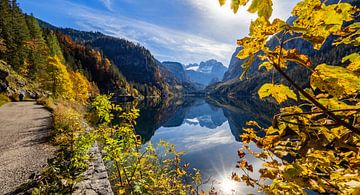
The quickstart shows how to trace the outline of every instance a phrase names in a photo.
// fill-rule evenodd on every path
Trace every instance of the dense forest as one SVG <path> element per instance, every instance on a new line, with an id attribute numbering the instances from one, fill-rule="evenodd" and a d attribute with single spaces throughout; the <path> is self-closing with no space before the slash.
<path id="1" fill-rule="evenodd" d="M 193 84 L 189 82 L 184 83 L 180 80 L 164 66 L 144 47 L 124 39 L 108 36 L 98 32 L 88 32 L 67 28 L 59 28 L 40 20 L 39 21 L 40 25 L 45 29 L 52 30 L 71 37 L 76 43 L 97 49 L 102 55 L 107 57 L 120 71 L 127 81 L 133 85 L 139 92 L 145 96 L 154 96 L 159 97 L 178 96 L 185 93 L 190 92 L 195 90 Z"/>
<path id="2" fill-rule="evenodd" d="M 64 78 L 56 78 L 57 76 L 62 77 L 57 71 L 69 75 L 71 81 L 74 76 L 80 76 L 88 82 L 96 92 L 97 88 L 102 92 L 107 93 L 111 92 L 123 95 L 139 96 L 139 93 L 126 80 L 117 67 L 112 64 L 109 59 L 104 56 L 98 51 L 86 45 L 76 43 L 69 37 L 59 32 L 47 29 L 42 29 L 39 24 L 37 19 L 30 15 L 23 14 L 15 1 L 8 2 L 6 1 L 1 1 L 1 17 L 0 21 L 1 31 L 1 49 L 0 58 L 9 66 L 21 77 L 28 80 L 25 84 L 30 85 L 34 85 L 32 89 L 28 88 L 30 91 L 23 91 L 33 96 L 48 91 L 54 93 L 58 93 L 56 87 L 56 79 L 60 80 Z M 11 88 L 12 84 L 4 78 L 2 78 L 3 88 L 5 89 L 9 86 L 8 90 L 18 94 L 9 94 L 18 96 L 21 91 Z M 61 68 L 62 72 L 56 68 Z"/>

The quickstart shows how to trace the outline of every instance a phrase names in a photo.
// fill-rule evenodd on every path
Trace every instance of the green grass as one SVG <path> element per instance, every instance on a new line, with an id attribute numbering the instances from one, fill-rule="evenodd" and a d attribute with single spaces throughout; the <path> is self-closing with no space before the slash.
<path id="1" fill-rule="evenodd" d="M 4 104 L 11 101 L 8 97 L 2 94 L 0 94 L 0 107 Z"/>

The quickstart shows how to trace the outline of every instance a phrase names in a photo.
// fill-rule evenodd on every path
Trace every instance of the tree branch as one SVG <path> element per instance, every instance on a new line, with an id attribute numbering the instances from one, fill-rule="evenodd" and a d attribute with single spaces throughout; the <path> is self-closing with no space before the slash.
<path id="1" fill-rule="evenodd" d="M 347 128 L 353 132 L 359 134 L 360 134 L 360 129 L 355 128 L 355 127 L 348 123 L 344 121 L 332 112 L 330 111 L 324 106 L 317 101 L 317 100 L 307 93 L 299 86 L 282 70 L 278 64 L 273 63 L 273 65 L 278 72 L 294 87 L 305 97 L 310 101 L 317 107 L 320 109 L 327 115 L 331 118 L 337 123 Z"/>

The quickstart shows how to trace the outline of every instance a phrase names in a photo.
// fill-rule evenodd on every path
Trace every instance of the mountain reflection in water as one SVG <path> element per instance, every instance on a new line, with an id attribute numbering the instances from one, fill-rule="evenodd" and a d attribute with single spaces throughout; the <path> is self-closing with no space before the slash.
<path id="1" fill-rule="evenodd" d="M 186 99 L 157 102 L 147 101 L 140 103 L 140 116 L 135 127 L 136 131 L 142 138 L 144 142 L 151 141 L 154 145 L 161 140 L 165 140 L 172 144 L 176 145 L 176 150 L 186 152 L 183 158 L 183 163 L 190 163 L 191 167 L 199 169 L 203 175 L 204 181 L 211 177 L 210 181 L 214 181 L 214 184 L 217 189 L 226 193 L 228 189 L 222 188 L 229 188 L 228 178 L 230 177 L 232 172 L 237 171 L 235 165 L 238 160 L 237 151 L 242 145 L 240 135 L 244 126 L 247 121 L 254 120 L 263 126 L 267 126 L 271 124 L 271 117 L 276 111 L 276 107 L 268 103 L 258 100 L 247 99 L 239 100 L 235 102 L 192 98 L 186 98 Z M 236 192 L 231 194 L 239 194 L 256 193 L 256 189 L 252 189 L 247 187 L 242 184 L 235 184 Z M 262 164 L 255 159 L 247 156 L 247 160 L 254 165 L 254 176 L 256 176 L 257 168 Z M 208 190 L 212 184 L 210 182 L 204 186 L 204 190 Z"/>

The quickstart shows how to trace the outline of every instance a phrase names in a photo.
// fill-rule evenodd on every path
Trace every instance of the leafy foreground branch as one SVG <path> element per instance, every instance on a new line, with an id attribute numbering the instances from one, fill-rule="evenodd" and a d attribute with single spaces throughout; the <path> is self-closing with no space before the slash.
<path id="1" fill-rule="evenodd" d="M 242 177 L 233 172 L 232 179 L 245 183 L 269 194 L 305 194 L 306 189 L 323 193 L 346 194 L 358 194 L 360 190 L 360 74 L 360 56 L 357 52 L 343 57 L 342 64 L 329 65 L 325 64 L 313 64 L 309 56 L 300 53 L 294 44 L 288 44 L 298 39 L 312 43 L 314 50 L 320 50 L 327 40 L 332 42 L 332 46 L 345 45 L 352 47 L 360 46 L 360 31 L 359 14 L 360 10 L 356 1 L 352 4 L 342 1 L 331 3 L 327 1 L 313 0 L 305 0 L 298 3 L 293 10 L 294 21 L 290 24 L 278 19 L 269 22 L 272 12 L 272 1 L 252 0 L 248 12 L 257 13 L 259 17 L 251 23 L 249 36 L 238 40 L 238 44 L 244 48 L 236 56 L 246 61 L 243 65 L 244 71 L 242 77 L 246 76 L 257 57 L 264 62 L 258 67 L 273 72 L 272 83 L 265 84 L 259 89 L 258 94 L 261 99 L 270 97 L 280 104 L 291 98 L 296 103 L 291 106 L 282 108 L 279 114 L 274 116 L 273 125 L 267 128 L 259 126 L 257 122 L 253 121 L 248 122 L 241 137 L 245 146 L 238 151 L 239 161 L 237 167 L 243 171 Z M 285 69 L 300 66 L 311 71 L 310 78 L 303 78 L 309 81 L 310 87 L 305 89 L 300 86 L 286 73 Z M 251 178 L 249 172 L 253 172 L 253 167 L 243 158 L 247 155 L 253 155 L 264 162 L 259 172 L 261 178 Z M 231 7 L 236 14 L 239 6 L 244 6 L 251 1 L 231 0 Z M 279 73 L 292 87 L 274 83 L 274 73 Z M 256 152 L 248 146 L 251 142 L 255 143 L 263 152 Z M 270 48 L 267 43 L 269 39 L 277 40 L 279 44 Z M 266 133 L 265 137 L 258 137 L 258 130 Z M 220 5 L 224 4 L 226 0 L 220 0 Z"/>

